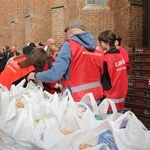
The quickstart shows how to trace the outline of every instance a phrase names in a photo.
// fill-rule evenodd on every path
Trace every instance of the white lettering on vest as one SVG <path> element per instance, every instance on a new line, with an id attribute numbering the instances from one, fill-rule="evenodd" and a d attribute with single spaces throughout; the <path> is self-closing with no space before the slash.
<path id="1" fill-rule="evenodd" d="M 15 73 L 16 73 L 16 69 L 15 71 L 11 66 L 8 65 L 7 67 L 11 69 L 9 70 L 11 70 Z"/>
<path id="2" fill-rule="evenodd" d="M 20 68 L 17 62 L 12 60 L 10 63 L 13 64 L 16 69 L 19 69 Z"/>
<path id="3" fill-rule="evenodd" d="M 125 60 L 123 58 L 122 60 L 115 62 L 115 66 L 117 67 L 122 65 L 125 64 Z"/>
<path id="4" fill-rule="evenodd" d="M 85 52 L 86 51 L 82 52 L 83 54 L 90 55 L 102 56 L 103 55 L 99 53 L 89 52 L 87 51 Z"/>

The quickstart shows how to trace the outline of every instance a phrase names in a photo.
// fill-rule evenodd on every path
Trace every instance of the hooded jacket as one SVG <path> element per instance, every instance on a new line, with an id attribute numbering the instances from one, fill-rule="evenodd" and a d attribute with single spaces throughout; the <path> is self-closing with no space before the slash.
<path id="1" fill-rule="evenodd" d="M 102 58 L 103 54 L 101 49 L 98 48 L 100 47 L 96 47 L 94 51 L 91 52 L 86 49 L 81 45 L 75 41 L 71 40 L 69 40 L 70 46 L 71 44 L 71 49 L 72 59 L 70 63 L 70 76 L 68 80 L 63 79 L 62 85 L 63 83 L 63 87 L 65 87 L 69 88 L 72 94 L 73 99 L 76 101 L 80 101 L 83 96 L 88 93 L 93 93 L 95 99 L 97 100 L 102 98 L 103 96 L 103 92 L 102 87 L 100 82 L 100 78 L 102 74 Z"/>

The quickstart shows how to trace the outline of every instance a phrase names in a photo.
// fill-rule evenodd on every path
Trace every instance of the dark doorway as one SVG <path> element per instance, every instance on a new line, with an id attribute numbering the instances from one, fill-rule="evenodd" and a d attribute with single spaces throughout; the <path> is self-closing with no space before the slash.
<path id="1" fill-rule="evenodd" d="M 148 44 L 150 48 L 150 0 L 148 0 Z"/>
<path id="2" fill-rule="evenodd" d="M 150 47 L 150 1 L 148 0 L 143 0 L 143 46 L 146 47 Z"/>

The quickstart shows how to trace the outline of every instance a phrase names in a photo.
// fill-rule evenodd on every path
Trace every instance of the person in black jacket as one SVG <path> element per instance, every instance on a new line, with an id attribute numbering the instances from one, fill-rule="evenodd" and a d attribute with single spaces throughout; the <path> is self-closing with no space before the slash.
<path id="1" fill-rule="evenodd" d="M 9 46 L 7 46 L 6 45 L 4 54 L 6 62 L 8 61 L 9 57 L 11 51 Z"/>
<path id="2" fill-rule="evenodd" d="M 0 50 L 0 72 L 2 72 L 3 71 L 6 64 L 6 61 L 4 53 L 4 49 L 2 47 Z"/>
<path id="3" fill-rule="evenodd" d="M 20 55 L 21 54 L 17 51 L 16 46 L 17 45 L 13 45 L 10 50 L 8 45 L 7 47 L 6 45 L 5 58 L 7 62 L 11 57 L 12 57 Z"/>
<path id="4" fill-rule="evenodd" d="M 11 51 L 9 57 L 9 58 L 20 55 L 21 54 L 17 51 L 17 47 L 18 46 L 14 45 L 11 47 Z"/>

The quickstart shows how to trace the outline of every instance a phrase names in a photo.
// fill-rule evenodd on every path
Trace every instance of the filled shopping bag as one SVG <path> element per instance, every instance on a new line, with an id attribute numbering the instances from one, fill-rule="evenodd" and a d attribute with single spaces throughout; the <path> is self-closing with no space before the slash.
<path id="1" fill-rule="evenodd" d="M 119 113 L 118 112 L 115 104 L 111 99 L 107 99 L 107 98 L 103 100 L 97 108 L 97 111 L 96 109 L 95 114 L 99 116 L 103 119 L 110 121 L 114 121 L 123 114 Z M 108 113 L 110 114 L 106 113 L 108 112 L 108 108 L 111 107 L 112 109 L 112 113 Z"/>
<path id="2" fill-rule="evenodd" d="M 95 114 L 91 110 L 88 105 L 87 106 L 84 102 L 80 102 L 76 104 L 76 108 L 74 108 L 74 112 L 76 116 L 79 116 L 77 117 L 81 119 L 80 120 L 82 123 L 85 130 L 89 130 L 94 129 L 100 125 L 103 120 L 100 120 L 102 121 L 96 119 Z"/>
<path id="3" fill-rule="evenodd" d="M 69 103 L 67 103 L 68 106 L 66 107 L 74 107 L 76 104 L 69 90 L 67 88 L 66 90 L 62 92 L 59 96 L 60 103 L 62 101 L 63 101 L 64 98 L 68 100 Z"/>
<path id="4" fill-rule="evenodd" d="M 59 106 L 59 98 L 57 93 L 54 93 L 49 100 L 46 101 L 45 106 L 45 113 L 50 117 L 51 115 L 51 117 L 55 116 L 58 117 L 62 114 L 59 110 L 58 108 Z"/>
<path id="5" fill-rule="evenodd" d="M 22 111 L 17 120 L 13 130 L 12 137 L 17 140 L 20 141 L 30 141 L 32 136 L 32 133 L 35 127 L 34 117 L 32 111 L 33 111 L 32 108 L 29 108 L 25 107 Z"/>
<path id="6" fill-rule="evenodd" d="M 66 132 L 71 133 L 77 130 L 85 128 L 81 120 L 72 110 L 68 108 L 64 113 L 60 121 L 59 120 L 60 129 L 62 132 Z"/>
<path id="7" fill-rule="evenodd" d="M 52 118 L 46 119 L 42 119 L 38 122 L 33 134 L 32 140 L 31 141 L 32 145 L 32 149 L 35 150 L 51 150 L 49 149 L 56 150 L 67 150 L 68 145 L 70 142 L 73 136 L 73 133 L 72 135 L 70 134 L 66 136 L 59 128 L 59 125 L 56 118 L 54 117 Z"/>
<path id="8" fill-rule="evenodd" d="M 60 96 L 59 94 L 59 102 L 57 110 L 59 111 L 59 120 L 61 120 L 64 115 L 65 112 L 66 114 L 66 110 L 70 109 L 70 110 L 74 111 L 76 107 L 76 102 L 74 101 L 72 96 L 71 95 L 70 91 L 66 89 Z"/>
<path id="9" fill-rule="evenodd" d="M 16 86 L 12 84 L 10 88 L 11 93 L 15 94 L 22 93 L 24 93 L 22 92 L 26 90 L 23 86 L 26 81 L 24 78 L 21 82 L 16 85 Z"/>
<path id="10" fill-rule="evenodd" d="M 82 132 L 79 132 L 81 133 L 75 135 L 73 138 L 72 145 L 71 145 L 73 150 L 82 149 L 95 149 L 99 148 L 100 149 L 104 143 L 98 143 L 99 137 L 99 135 L 107 130 L 108 127 L 109 129 L 109 123 L 106 121 L 102 121 L 100 125 L 99 123 L 99 126 L 96 127 L 90 130 L 91 129 L 87 130 L 82 130 Z M 108 149 L 108 146 L 106 146 L 106 150 Z"/>
<path id="11" fill-rule="evenodd" d="M 1 136 L 0 141 L 0 149 L 9 150 L 13 149 L 12 146 L 15 145 L 18 147 L 19 146 L 16 141 L 12 136 L 14 128 L 19 117 L 22 111 L 22 109 L 16 107 L 16 101 L 15 99 L 13 100 L 7 105 L 3 111 L 3 112 L 0 117 L 0 138 Z"/>
<path id="12" fill-rule="evenodd" d="M 114 122 L 111 123 L 112 128 L 112 132 L 118 148 L 120 150 L 149 150 L 150 148 L 150 132 L 143 124 L 135 115 L 135 114 L 130 111 L 128 111 L 121 116 Z"/>

